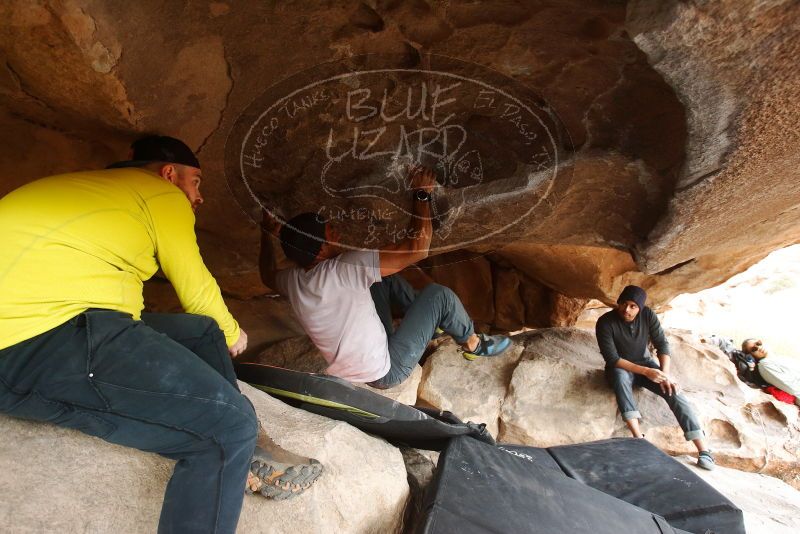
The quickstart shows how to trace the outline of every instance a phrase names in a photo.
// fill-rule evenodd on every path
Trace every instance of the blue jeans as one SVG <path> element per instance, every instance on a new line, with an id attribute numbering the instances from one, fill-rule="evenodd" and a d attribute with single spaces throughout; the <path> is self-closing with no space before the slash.
<path id="1" fill-rule="evenodd" d="M 165 493 L 158 529 L 159 533 L 234 533 L 239 517 L 249 465 L 255 447 L 258 425 L 252 404 L 240 393 L 222 332 L 212 318 L 186 314 L 143 314 L 143 321 L 134 321 L 129 314 L 106 310 L 90 310 L 45 333 L 0 351 L 0 413 L 72 428 L 107 441 L 163 455 L 177 461 Z"/>
<path id="2" fill-rule="evenodd" d="M 685 439 L 689 441 L 703 437 L 704 433 L 697 418 L 694 414 L 691 405 L 686 397 L 681 393 L 676 392 L 672 395 L 668 395 L 663 392 L 658 384 L 641 375 L 632 373 L 617 367 L 606 367 L 606 379 L 614 390 L 620 412 L 624 421 L 632 419 L 641 419 L 641 415 L 633 397 L 633 387 L 638 386 L 643 387 L 664 399 L 675 416 L 684 433 Z M 661 365 L 650 359 L 643 362 L 635 362 L 639 365 L 659 369 Z"/>
<path id="3" fill-rule="evenodd" d="M 437 284 L 430 284 L 417 294 L 407 281 L 400 275 L 393 275 L 373 284 L 370 289 L 373 301 L 387 334 L 391 367 L 385 376 L 368 385 L 376 388 L 385 389 L 399 384 L 409 376 L 421 358 L 437 327 L 453 337 L 459 343 L 464 343 L 474 333 L 473 324 L 456 294 L 450 288 Z M 396 332 L 392 322 L 392 307 L 404 316 Z"/>

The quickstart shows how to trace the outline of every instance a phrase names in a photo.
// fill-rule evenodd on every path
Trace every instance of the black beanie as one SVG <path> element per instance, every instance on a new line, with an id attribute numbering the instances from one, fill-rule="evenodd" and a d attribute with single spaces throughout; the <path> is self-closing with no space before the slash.
<path id="1" fill-rule="evenodd" d="M 289 259 L 304 267 L 311 265 L 318 255 L 325 240 L 325 223 L 320 221 L 316 213 L 303 213 L 294 217 L 281 227 L 280 238 L 283 251 Z"/>
<path id="2" fill-rule="evenodd" d="M 632 301 L 636 303 L 640 309 L 644 308 L 647 297 L 645 290 L 640 287 L 632 285 L 628 285 L 622 291 L 617 301 L 618 304 L 627 301 Z"/>

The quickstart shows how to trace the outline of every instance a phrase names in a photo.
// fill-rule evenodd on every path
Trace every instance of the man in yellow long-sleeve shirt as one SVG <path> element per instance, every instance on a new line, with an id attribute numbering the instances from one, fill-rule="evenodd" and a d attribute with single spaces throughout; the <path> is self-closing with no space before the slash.
<path id="1" fill-rule="evenodd" d="M 238 389 L 230 358 L 245 350 L 248 338 L 225 306 L 218 285 L 202 261 L 194 231 L 194 211 L 202 202 L 200 165 L 192 151 L 178 139 L 151 135 L 132 144 L 132 160 L 111 165 L 109 169 L 58 175 L 34 181 L 0 198 L 0 413 L 73 428 L 108 441 L 158 453 L 177 460 L 172 478 L 167 486 L 159 524 L 159 532 L 235 532 L 246 484 L 267 496 L 286 499 L 311 485 L 321 471 L 320 463 L 283 452 L 260 433 L 253 407 Z M 159 266 L 175 288 L 186 314 L 143 314 L 142 282 L 155 274 Z"/>

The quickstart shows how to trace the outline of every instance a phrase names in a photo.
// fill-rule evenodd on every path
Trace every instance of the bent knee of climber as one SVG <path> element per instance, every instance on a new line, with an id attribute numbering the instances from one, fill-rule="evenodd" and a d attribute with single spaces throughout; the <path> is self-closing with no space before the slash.
<path id="1" fill-rule="evenodd" d="M 222 418 L 225 430 L 217 433 L 219 438 L 226 439 L 228 435 L 235 440 L 256 440 L 259 430 L 259 424 L 257 416 L 253 407 L 246 397 L 242 395 L 240 401 L 232 404 Z"/>
<path id="2" fill-rule="evenodd" d="M 430 298 L 438 298 L 443 300 L 446 302 L 450 302 L 458 299 L 458 297 L 454 291 L 448 287 L 437 283 L 431 283 L 423 289 L 421 294 L 429 297 Z"/>

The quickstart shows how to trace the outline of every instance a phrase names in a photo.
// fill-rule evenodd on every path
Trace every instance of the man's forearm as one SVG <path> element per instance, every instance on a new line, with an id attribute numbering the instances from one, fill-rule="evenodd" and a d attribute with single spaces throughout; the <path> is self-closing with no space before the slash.
<path id="1" fill-rule="evenodd" d="M 659 354 L 658 357 L 660 364 L 661 369 L 665 374 L 669 374 L 670 364 L 671 360 L 669 354 Z"/>
<path id="2" fill-rule="evenodd" d="M 650 368 L 636 364 L 632 362 L 621 357 L 616 363 L 616 367 L 620 368 L 635 374 L 644 375 Z"/>
<path id="3" fill-rule="evenodd" d="M 427 257 L 432 237 L 431 207 L 430 202 L 415 201 L 414 212 L 414 216 L 412 217 L 410 239 L 412 242 L 413 250 L 421 255 L 420 259 Z"/>
<path id="4" fill-rule="evenodd" d="M 412 219 L 406 230 L 407 234 L 405 238 L 397 241 L 393 240 L 392 244 L 382 247 L 379 252 L 380 272 L 382 277 L 389 276 L 428 257 L 433 231 L 431 217 L 431 203 L 414 198 Z M 435 177 L 431 171 L 419 167 L 411 168 L 409 175 L 411 190 L 421 190 L 430 194 L 435 187 Z"/>
<path id="5" fill-rule="evenodd" d="M 277 238 L 279 236 L 282 226 L 268 211 L 264 210 L 263 213 L 263 218 L 261 224 L 260 224 L 262 231 L 268 233 Z"/>

